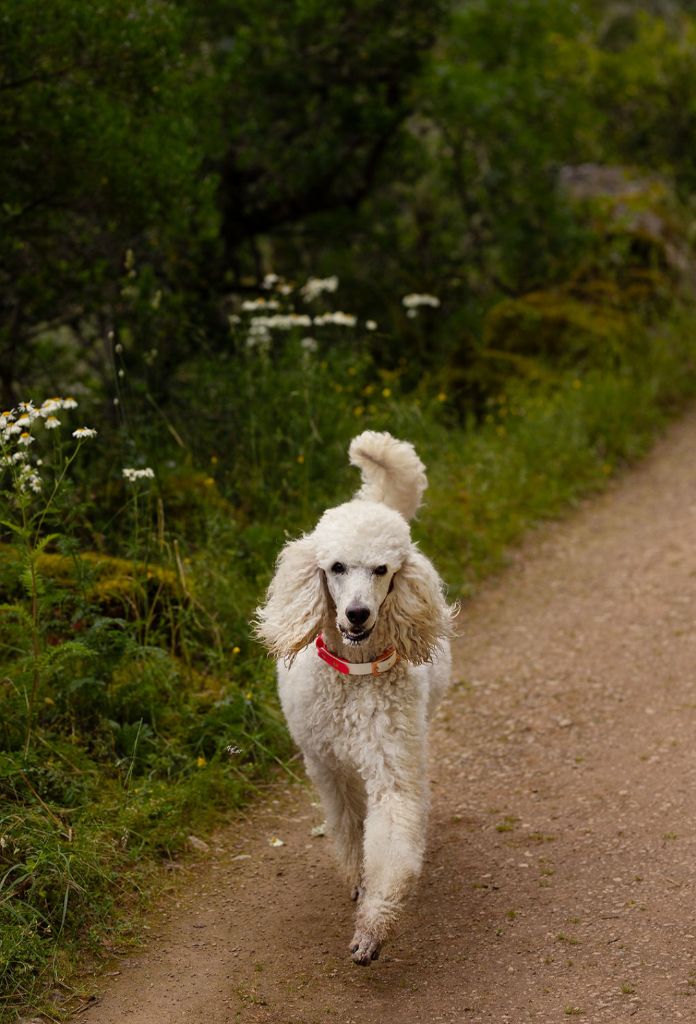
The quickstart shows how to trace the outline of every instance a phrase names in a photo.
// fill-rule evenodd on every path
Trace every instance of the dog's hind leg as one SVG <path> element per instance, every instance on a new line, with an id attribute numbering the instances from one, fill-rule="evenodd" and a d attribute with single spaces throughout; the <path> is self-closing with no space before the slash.
<path id="1" fill-rule="evenodd" d="M 307 771 L 319 792 L 330 832 L 333 838 L 336 856 L 341 870 L 350 888 L 352 898 L 356 899 L 361 893 L 363 827 L 366 810 L 365 787 L 360 778 L 330 767 L 317 760 L 305 758 Z"/>

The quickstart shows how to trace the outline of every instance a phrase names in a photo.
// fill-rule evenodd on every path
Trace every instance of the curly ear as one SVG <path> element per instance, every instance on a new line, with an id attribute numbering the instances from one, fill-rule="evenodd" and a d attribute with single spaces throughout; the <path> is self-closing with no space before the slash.
<path id="1" fill-rule="evenodd" d="M 257 638 L 263 641 L 273 655 L 280 658 L 292 657 L 313 640 L 321 629 L 325 611 L 325 591 L 322 572 L 317 563 L 313 541 L 310 535 L 287 543 L 278 557 L 275 574 L 268 588 L 265 604 L 257 608 L 254 624 L 254 631 Z"/>
<path id="2" fill-rule="evenodd" d="M 393 576 L 393 587 L 383 606 L 383 614 L 387 616 L 390 638 L 403 658 L 414 664 L 420 664 L 431 660 L 433 652 L 443 639 L 454 636 L 453 619 L 459 611 L 457 606 L 448 606 L 445 599 L 443 584 L 432 564 L 417 548 L 412 547 L 402 567 Z"/>

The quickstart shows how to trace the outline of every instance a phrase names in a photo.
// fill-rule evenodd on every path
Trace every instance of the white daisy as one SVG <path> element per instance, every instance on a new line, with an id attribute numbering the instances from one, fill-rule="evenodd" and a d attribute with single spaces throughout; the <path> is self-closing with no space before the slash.
<path id="1" fill-rule="evenodd" d="M 414 308 L 421 306 L 429 306 L 435 308 L 440 307 L 440 299 L 435 296 L 425 293 L 410 293 L 402 298 L 402 303 L 407 309 Z"/>
<path id="2" fill-rule="evenodd" d="M 139 479 L 154 479 L 155 474 L 152 468 L 147 467 L 142 469 L 130 468 L 123 468 L 122 473 L 123 477 L 129 482 L 133 482 Z"/>

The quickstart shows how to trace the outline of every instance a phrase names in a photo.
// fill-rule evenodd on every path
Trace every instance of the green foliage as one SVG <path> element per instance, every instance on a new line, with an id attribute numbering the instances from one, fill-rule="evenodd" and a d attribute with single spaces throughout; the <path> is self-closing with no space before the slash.
<path id="1" fill-rule="evenodd" d="M 0 172 L 1 211 L 0 284 L 7 316 L 0 335 L 0 363 L 6 402 L 12 400 L 14 382 L 25 378 L 36 357 L 44 354 L 34 340 L 51 325 L 71 324 L 78 350 L 94 347 L 95 369 L 103 357 L 93 338 L 120 314 L 138 305 L 127 289 L 127 250 L 137 243 L 149 255 L 157 274 L 170 274 L 173 248 L 203 235 L 209 183 L 200 170 L 202 155 L 195 118 L 197 90 L 190 88 L 181 57 L 186 33 L 186 17 L 175 5 L 116 2 L 108 5 L 60 0 L 12 0 L 3 6 L 0 144 L 5 155 Z"/>
<path id="2" fill-rule="evenodd" d="M 696 24 L 693 11 L 681 10 L 677 6 L 665 17 L 639 10 L 618 10 L 606 23 L 598 45 L 587 57 L 593 69 L 589 82 L 592 102 L 606 112 L 606 120 L 600 126 L 602 148 L 608 158 L 634 163 L 675 178 L 682 196 L 690 197 L 696 189 L 696 162 L 690 141 L 696 126 L 696 100 L 694 90 L 696 79 Z"/>

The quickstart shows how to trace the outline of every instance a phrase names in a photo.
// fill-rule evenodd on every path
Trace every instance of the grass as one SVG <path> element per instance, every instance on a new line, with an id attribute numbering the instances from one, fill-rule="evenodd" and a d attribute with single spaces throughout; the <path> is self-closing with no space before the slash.
<path id="1" fill-rule="evenodd" d="M 74 970 L 87 954 L 99 959 L 137 932 L 137 914 L 157 886 L 157 863 L 182 855 L 189 832 L 204 833 L 253 797 L 292 752 L 275 699 L 273 666 L 249 637 L 248 620 L 265 587 L 281 541 L 312 525 L 324 506 L 349 497 L 357 483 L 344 455 L 351 436 L 365 427 L 388 430 L 414 441 L 430 472 L 428 502 L 413 529 L 456 595 L 472 593 L 477 581 L 503 564 L 506 552 L 529 526 L 564 511 L 644 453 L 665 423 L 696 393 L 696 345 L 691 312 L 645 334 L 641 351 L 616 364 L 509 381 L 478 420 L 461 426 L 438 385 L 403 395 L 397 371 L 380 371 L 358 354 L 335 348 L 313 362 L 289 344 L 272 368 L 263 353 L 250 356 L 231 384 L 224 373 L 214 374 L 212 403 L 226 409 L 236 388 L 254 411 L 246 424 L 233 409 L 227 422 L 211 424 L 168 448 L 150 443 L 158 481 L 140 494 L 137 516 L 128 490 L 101 457 L 78 473 L 61 514 L 57 538 L 36 561 L 39 585 L 34 629 L 22 557 L 8 536 L 0 549 L 1 650 L 0 689 L 0 1019 L 10 1021 L 29 1008 L 60 1021 L 81 983 Z M 27 705 L 37 664 L 40 669 L 27 745 Z M 194 393 L 211 368 L 195 364 L 187 372 Z M 94 477 L 100 479 L 98 503 L 91 488 Z M 497 830 L 508 831 L 515 821 L 506 817 Z M 117 450 L 113 460 L 133 463 Z"/>

